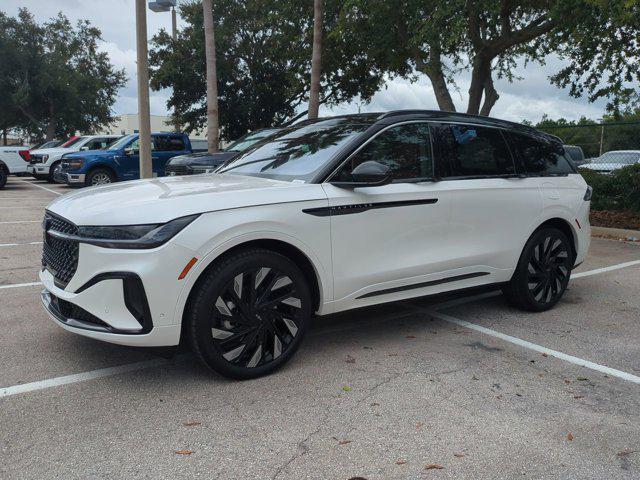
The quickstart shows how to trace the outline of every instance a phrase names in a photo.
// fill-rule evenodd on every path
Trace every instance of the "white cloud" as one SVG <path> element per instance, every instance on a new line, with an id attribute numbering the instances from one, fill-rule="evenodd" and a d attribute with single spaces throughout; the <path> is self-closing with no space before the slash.
<path id="1" fill-rule="evenodd" d="M 112 62 L 119 68 L 125 68 L 129 79 L 127 85 L 119 93 L 119 97 L 114 107 L 115 113 L 131 113 L 137 111 L 137 105 L 134 2 L 130 0 L 109 0 L 105 3 L 94 0 L 3 0 L 0 9 L 11 15 L 15 15 L 20 7 L 25 7 L 35 14 L 38 21 L 44 21 L 61 11 L 73 21 L 86 18 L 102 30 L 104 41 L 101 48 L 109 53 Z M 515 121 L 526 119 L 537 122 L 545 112 L 554 118 L 562 117 L 576 119 L 583 115 L 593 118 L 601 116 L 604 111 L 604 100 L 591 105 L 584 98 L 576 99 L 569 96 L 567 91 L 556 88 L 549 83 L 548 76 L 558 71 L 564 63 L 559 59 L 551 56 L 545 65 L 531 64 L 526 67 L 520 62 L 517 73 L 524 78 L 511 83 L 504 80 L 496 80 L 496 87 L 501 96 L 493 110 L 491 115 Z M 433 109 L 438 108 L 430 83 L 426 77 L 421 77 L 414 83 L 401 79 L 392 80 L 374 96 L 370 104 L 360 106 L 363 111 L 380 111 L 411 108 Z M 168 13 L 154 13 L 149 11 L 147 17 L 149 39 L 161 28 L 170 29 L 171 19 Z M 463 71 L 458 81 L 460 92 L 451 92 L 457 107 L 462 111 L 466 105 L 469 74 Z M 167 114 L 166 101 L 169 91 L 151 92 L 150 102 L 152 114 Z M 350 113 L 358 111 L 357 101 L 329 109 L 322 109 L 323 113 Z"/>

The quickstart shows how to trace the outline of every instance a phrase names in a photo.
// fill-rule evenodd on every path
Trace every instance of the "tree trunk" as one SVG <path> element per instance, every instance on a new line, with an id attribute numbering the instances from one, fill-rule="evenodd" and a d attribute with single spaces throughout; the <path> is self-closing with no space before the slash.
<path id="1" fill-rule="evenodd" d="M 483 55 L 478 54 L 473 63 L 471 82 L 469 89 L 469 97 L 467 111 L 468 114 L 478 115 L 480 111 L 481 103 L 486 81 L 490 77 L 491 71 L 491 61 L 486 59 Z"/>
<path id="2" fill-rule="evenodd" d="M 436 100 L 441 111 L 446 111 L 455 112 L 456 109 L 449 91 L 447 85 L 440 56 L 440 50 L 435 46 L 430 46 L 429 57 L 428 63 L 422 59 L 420 50 L 414 50 L 414 59 L 417 70 L 426 75 L 430 79 Z"/>
<path id="3" fill-rule="evenodd" d="M 45 141 L 50 141 L 55 138 L 56 130 L 56 124 L 55 111 L 53 106 L 49 106 L 49 120 L 45 132 Z"/>
<path id="4" fill-rule="evenodd" d="M 6 146 L 7 146 L 7 130 L 5 127 L 3 130 L 3 145 Z"/>
<path id="5" fill-rule="evenodd" d="M 203 0 L 204 29 L 205 33 L 206 68 L 207 88 L 207 128 L 208 150 L 211 153 L 219 151 L 219 122 L 218 95 L 215 41 L 213 15 L 212 0 Z"/>
<path id="6" fill-rule="evenodd" d="M 494 86 L 493 81 L 490 74 L 485 81 L 484 88 L 484 101 L 482 107 L 480 111 L 480 115 L 485 116 L 489 116 L 492 108 L 500 97 Z"/>
<path id="7" fill-rule="evenodd" d="M 312 57 L 311 80 L 308 119 L 314 119 L 318 117 L 319 107 L 320 82 L 321 70 L 322 29 L 323 25 L 322 14 L 322 0 L 314 0 L 314 18 L 313 41 Z"/>

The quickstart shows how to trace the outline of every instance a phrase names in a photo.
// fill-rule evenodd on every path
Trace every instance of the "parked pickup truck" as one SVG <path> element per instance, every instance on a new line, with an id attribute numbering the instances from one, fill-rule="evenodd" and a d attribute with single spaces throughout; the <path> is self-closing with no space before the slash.
<path id="1" fill-rule="evenodd" d="M 92 186 L 140 178 L 139 163 L 139 138 L 138 134 L 124 136 L 105 150 L 86 151 L 75 153 L 63 154 L 60 172 L 56 176 L 57 181 L 61 180 L 70 185 Z M 152 137 L 152 166 L 154 176 L 165 176 L 165 165 L 172 157 L 192 152 L 191 144 L 187 135 L 180 133 L 154 133 Z"/>
<path id="2" fill-rule="evenodd" d="M 54 173 L 56 169 L 60 164 L 62 156 L 67 153 L 82 151 L 97 150 L 105 147 L 120 137 L 116 135 L 86 135 L 77 137 L 59 147 L 53 148 L 43 148 L 31 151 L 31 157 L 29 171 L 36 179 L 54 182 Z"/>
<path id="3" fill-rule="evenodd" d="M 4 147 L 0 147 L 0 189 L 4 187 L 7 181 L 8 175 L 13 174 L 26 173 L 30 157 L 29 146 L 6 146 Z"/>

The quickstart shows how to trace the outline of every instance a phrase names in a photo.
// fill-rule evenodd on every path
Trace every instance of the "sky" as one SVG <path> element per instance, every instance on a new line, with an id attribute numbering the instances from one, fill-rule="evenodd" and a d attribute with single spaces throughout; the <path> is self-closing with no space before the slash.
<path id="1" fill-rule="evenodd" d="M 129 79 L 127 84 L 120 92 L 113 109 L 116 114 L 137 113 L 135 26 L 134 0 L 0 0 L 0 10 L 10 15 L 15 15 L 20 7 L 26 7 L 33 13 L 38 21 L 44 21 L 62 11 L 73 23 L 79 19 L 86 19 L 102 30 L 103 40 L 100 48 L 109 53 L 112 63 L 118 68 L 124 68 Z M 584 98 L 572 98 L 567 92 L 549 84 L 548 77 L 559 70 L 564 65 L 558 58 L 548 58 L 545 65 L 531 64 L 527 66 L 520 64 L 516 76 L 523 78 L 512 83 L 502 80 L 494 81 L 500 97 L 490 116 L 516 121 L 528 120 L 535 123 L 546 113 L 552 118 L 578 119 L 583 116 L 595 119 L 601 117 L 604 112 L 606 101 L 590 103 Z M 359 105 L 354 102 L 329 109 L 321 108 L 321 115 L 357 112 L 359 107 L 364 111 L 385 111 L 397 109 L 438 109 L 430 82 L 422 75 L 416 82 L 398 79 L 388 81 L 383 89 L 377 93 L 369 104 Z M 171 29 L 171 13 L 155 13 L 149 10 L 147 17 L 149 39 L 162 28 Z M 151 114 L 164 115 L 168 113 L 166 103 L 170 91 L 150 92 Z M 463 112 L 466 102 L 470 75 L 463 73 L 458 80 L 459 91 L 452 94 L 457 108 Z M 178 29 L 182 25 L 178 19 Z"/>

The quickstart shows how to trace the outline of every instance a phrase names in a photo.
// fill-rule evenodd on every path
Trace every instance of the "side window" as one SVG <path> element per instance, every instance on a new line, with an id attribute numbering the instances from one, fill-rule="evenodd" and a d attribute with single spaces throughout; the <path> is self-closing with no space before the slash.
<path id="1" fill-rule="evenodd" d="M 109 143 L 109 139 L 105 138 L 97 138 L 88 142 L 87 146 L 89 150 L 95 150 L 102 149 Z"/>
<path id="2" fill-rule="evenodd" d="M 496 176 L 515 174 L 515 167 L 506 143 L 499 129 L 470 125 L 438 125 L 435 129 L 434 140 L 438 146 L 439 157 L 443 164 L 443 176 L 455 177 Z"/>
<path id="3" fill-rule="evenodd" d="M 184 140 L 178 136 L 162 136 L 155 138 L 156 150 L 163 151 L 181 151 L 185 150 Z"/>
<path id="4" fill-rule="evenodd" d="M 389 128 L 374 138 L 346 163 L 338 174 L 336 180 L 351 181 L 351 173 L 359 164 L 372 161 L 385 165 L 394 180 L 428 179 L 433 177 L 433 158 L 431 152 L 429 132 L 429 125 L 425 123 L 410 123 Z"/>
<path id="5" fill-rule="evenodd" d="M 527 135 L 511 132 L 509 132 L 508 137 L 515 156 L 521 161 L 526 173 L 534 175 L 565 175 L 574 172 L 561 145 Z"/>

